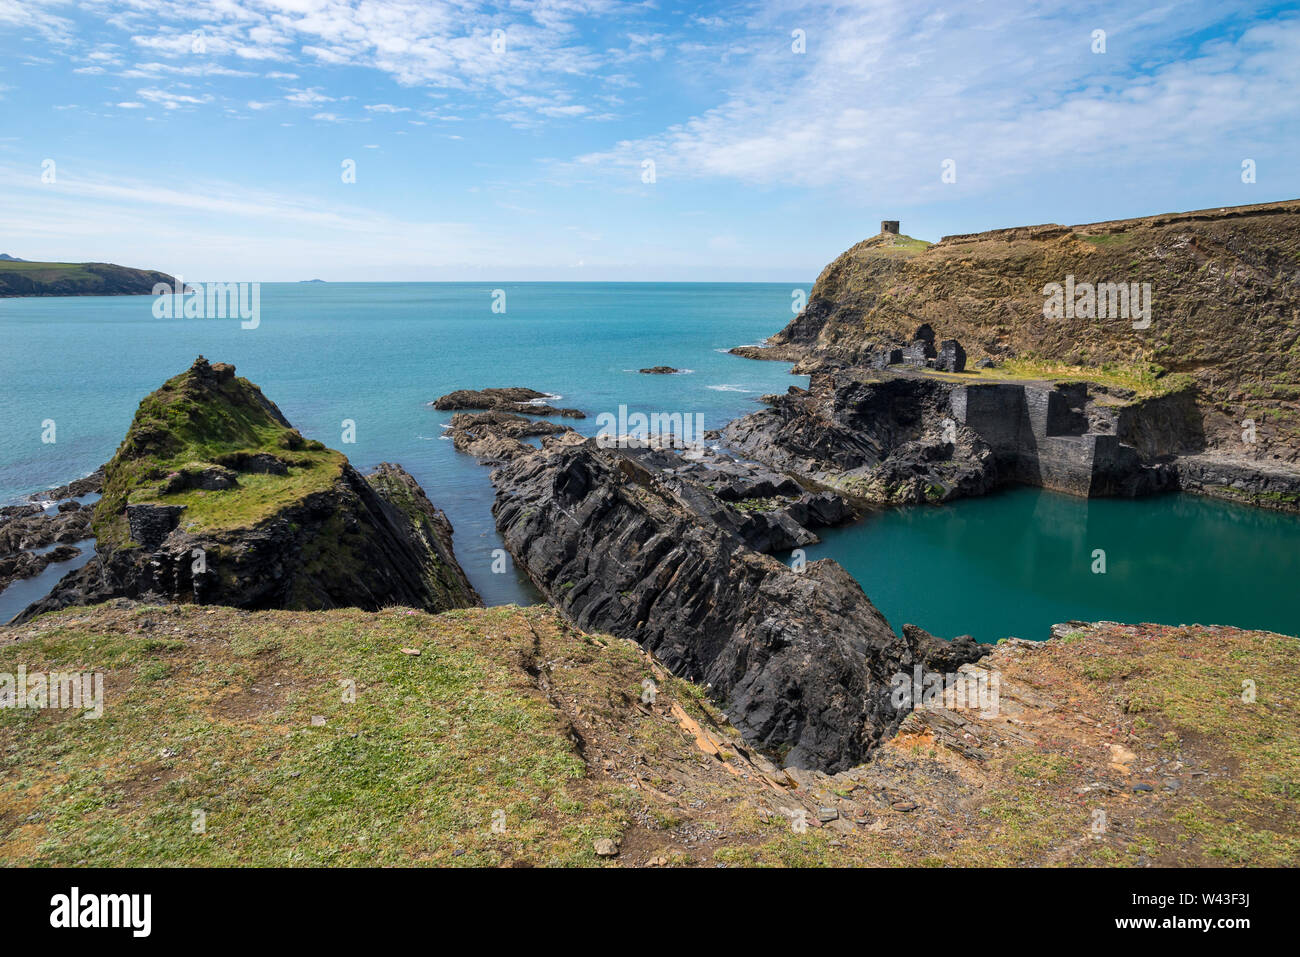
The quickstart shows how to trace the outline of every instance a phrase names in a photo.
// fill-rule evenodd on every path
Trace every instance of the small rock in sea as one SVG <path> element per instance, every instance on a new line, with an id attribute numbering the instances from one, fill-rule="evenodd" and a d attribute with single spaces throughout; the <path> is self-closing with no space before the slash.
<path id="1" fill-rule="evenodd" d="M 639 372 L 643 374 L 676 374 L 679 370 L 670 366 L 662 365 L 653 367 L 639 369 Z"/>
<path id="2" fill-rule="evenodd" d="M 829 807 L 820 807 L 818 813 L 818 820 L 826 824 L 839 818 L 839 813 L 837 809 Z"/>
<path id="3" fill-rule="evenodd" d="M 617 846 L 613 840 L 606 838 L 602 838 L 594 841 L 594 850 L 597 855 L 603 857 L 612 857 L 617 856 L 618 852 Z"/>

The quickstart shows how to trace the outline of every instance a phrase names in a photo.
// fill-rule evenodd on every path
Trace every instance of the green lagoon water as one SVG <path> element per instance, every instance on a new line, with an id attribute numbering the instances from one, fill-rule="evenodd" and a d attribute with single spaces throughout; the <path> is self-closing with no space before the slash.
<path id="1" fill-rule="evenodd" d="M 1300 635 L 1300 520 L 1292 516 L 1186 495 L 1171 495 L 1140 499 L 1083 499 L 1019 486 L 979 499 L 962 500 L 942 506 L 919 506 L 875 512 L 857 525 L 824 532 L 822 544 L 806 548 L 807 559 L 834 557 L 852 574 L 896 629 L 908 621 L 946 638 L 965 632 L 986 643 L 1010 636 L 1044 640 L 1051 624 L 1072 620 L 1236 625 Z M 1104 551 L 1105 573 L 1097 559 L 1095 551 Z"/>
<path id="2" fill-rule="evenodd" d="M 451 414 L 431 410 L 428 401 L 455 388 L 525 385 L 562 395 L 556 404 L 583 408 L 591 417 L 567 423 L 594 435 L 600 411 L 701 413 L 708 429 L 756 409 L 758 395 L 808 383 L 785 363 L 749 361 L 727 354 L 729 346 L 761 340 L 789 320 L 792 287 L 810 288 L 810 282 L 782 284 L 486 283 L 262 284 L 260 327 L 244 331 L 237 320 L 154 318 L 151 297 L 0 299 L 0 505 L 84 475 L 113 455 L 141 398 L 203 353 L 212 361 L 234 362 L 305 434 L 342 450 L 362 470 L 387 460 L 404 464 L 454 523 L 456 555 L 488 604 L 539 600 L 518 570 L 494 574 L 493 553 L 502 543 L 492 523 L 489 471 L 455 450 L 442 431 Z M 1022 488 L 981 500 L 879 513 L 850 528 L 832 530 L 808 554 L 841 560 L 896 627 L 910 621 L 941 635 L 1046 637 L 1050 624 L 1072 618 L 1237 624 L 1300 632 L 1300 519 L 1187 497 L 1090 503 Z M 47 592 L 71 562 L 0 593 L 0 621 Z M 646 376 L 635 370 L 663 363 L 689 371 L 682 375 Z M 1089 572 L 1095 547 L 1107 550 L 1107 574 Z M 340 444 L 343 419 L 356 422 L 356 443 Z M 498 286 L 509 294 L 506 314 L 490 310 Z M 41 441 L 46 419 L 57 422 L 57 443 Z"/>

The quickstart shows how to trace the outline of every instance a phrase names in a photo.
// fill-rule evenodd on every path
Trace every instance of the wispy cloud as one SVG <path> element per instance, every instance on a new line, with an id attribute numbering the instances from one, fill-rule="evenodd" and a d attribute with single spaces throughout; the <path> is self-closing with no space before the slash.
<path id="1" fill-rule="evenodd" d="M 314 255 L 318 263 L 346 269 L 349 264 L 382 265 L 384 259 L 435 264 L 464 262 L 506 255 L 496 239 L 465 223 L 395 218 L 361 206 L 214 181 L 167 185 L 156 181 L 114 180 L 82 174 L 62 163 L 56 185 L 47 185 L 29 171 L 0 166 L 0 201 L 6 210 L 4 232 L 20 238 L 23 246 L 54 244 L 71 249 L 112 247 L 117 257 L 170 269 L 187 269 L 194 274 L 237 255 L 240 262 L 285 263 L 286 236 L 292 239 L 294 259 L 302 257 L 304 268 Z"/>
<path id="2" fill-rule="evenodd" d="M 637 11 L 638 5 L 617 0 L 545 0 L 501 6 L 472 0 L 313 0 L 309 2 L 278 2 L 274 0 L 197 0 L 181 5 L 165 0 L 80 0 L 79 7 L 126 34 L 129 44 L 152 59 L 127 69 L 125 75 L 247 76 L 250 62 L 274 61 L 305 66 L 354 66 L 380 71 L 404 87 L 427 86 L 472 93 L 487 100 L 515 100 L 511 113 L 528 109 L 525 90 L 553 117 L 582 115 L 570 105 L 557 109 L 553 103 L 577 96 L 570 81 L 595 74 L 618 59 L 620 51 L 584 43 L 578 22 Z M 71 7 L 71 0 L 49 0 L 39 8 L 29 0 L 0 0 L 0 22 L 35 23 L 51 37 L 66 41 L 76 33 L 72 20 L 49 13 L 49 8 Z M 631 45 L 645 49 L 656 45 L 657 36 L 637 34 Z M 83 70 L 110 73 L 110 63 L 82 63 Z M 298 74 L 277 69 L 267 76 L 287 79 Z"/>
<path id="3" fill-rule="evenodd" d="M 1171 7 L 1147 15 L 1140 31 L 1133 15 L 1093 11 L 1080 17 L 1075 4 L 1043 3 L 1030 12 L 897 0 L 885 0 L 863 8 L 787 7 L 748 23 L 768 37 L 765 52 L 729 70 L 727 96 L 718 106 L 652 134 L 558 165 L 557 176 L 621 176 L 653 158 L 659 178 L 720 178 L 758 186 L 844 189 L 862 197 L 920 202 L 941 197 L 953 184 L 965 190 L 1012 185 L 1030 169 L 1040 172 L 1088 163 L 1117 168 L 1161 160 L 1288 125 L 1294 130 L 1294 92 L 1300 85 L 1300 19 L 1279 20 L 1242 31 L 1236 36 L 1197 44 L 1196 35 L 1216 13 Z M 1108 30 L 1106 53 L 1093 53 L 1092 30 Z M 951 160 L 957 183 L 941 182 L 944 160 Z M 806 53 L 795 53 L 794 29 L 804 30 Z"/>

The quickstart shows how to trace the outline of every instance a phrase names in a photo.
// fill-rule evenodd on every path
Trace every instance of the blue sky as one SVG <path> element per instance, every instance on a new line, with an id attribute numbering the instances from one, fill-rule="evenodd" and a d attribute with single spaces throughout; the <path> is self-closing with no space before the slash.
<path id="1" fill-rule="evenodd" d="M 0 251 L 30 259 L 111 261 L 172 271 L 193 280 L 809 280 L 833 257 L 890 218 L 920 238 L 1037 222 L 1068 223 L 1300 197 L 1300 14 L 1295 5 L 1236 3 L 932 2 L 679 4 L 576 0 L 488 3 L 429 0 L 0 0 Z M 1242 183 L 1242 162 L 1255 161 L 1255 183 Z M 355 162 L 355 183 L 342 181 L 347 160 Z M 952 160 L 955 182 L 943 182 L 944 160 Z"/>

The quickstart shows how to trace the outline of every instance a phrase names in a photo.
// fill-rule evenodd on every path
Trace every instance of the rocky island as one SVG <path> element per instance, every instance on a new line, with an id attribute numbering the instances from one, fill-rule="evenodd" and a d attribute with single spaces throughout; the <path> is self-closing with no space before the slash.
<path id="1" fill-rule="evenodd" d="M 342 454 L 303 437 L 253 383 L 236 376 L 234 367 L 201 358 L 143 400 L 118 451 L 103 470 L 102 496 L 93 506 L 94 559 L 59 582 L 51 594 L 22 613 L 18 621 L 58 608 L 120 598 L 227 605 L 243 608 L 378 608 L 397 604 L 436 612 L 480 603 L 452 552 L 452 526 L 404 469 L 385 463 L 371 476 L 362 477 Z"/>

